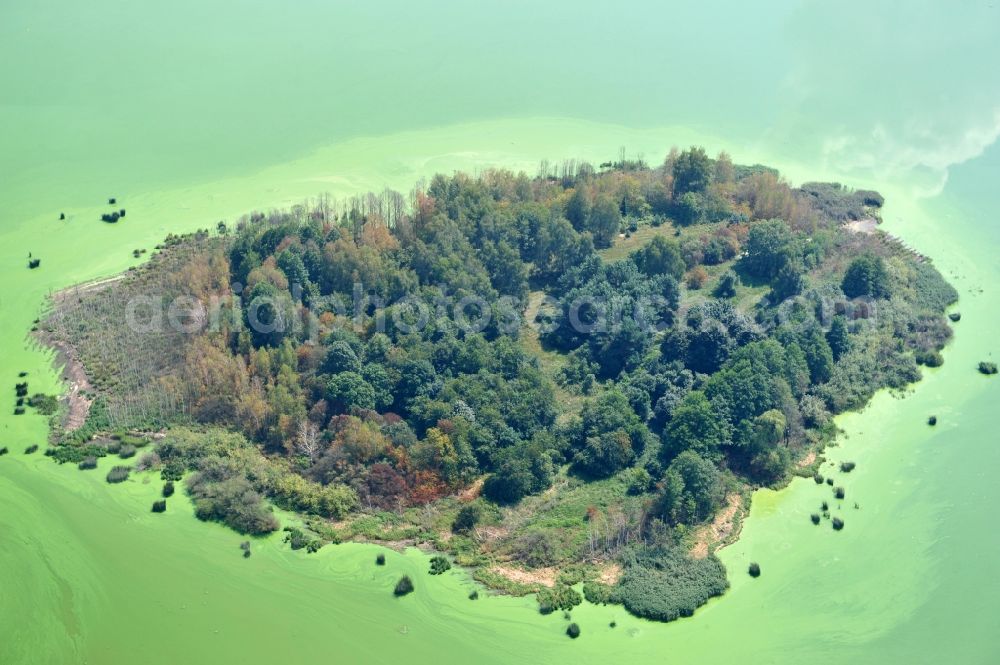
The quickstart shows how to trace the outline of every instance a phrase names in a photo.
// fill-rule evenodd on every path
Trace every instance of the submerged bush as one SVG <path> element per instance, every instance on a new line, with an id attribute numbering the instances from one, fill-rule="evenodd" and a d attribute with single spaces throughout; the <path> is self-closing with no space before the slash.
<path id="1" fill-rule="evenodd" d="M 826 477 L 826 484 L 832 486 L 834 483 L 834 481 L 832 477 L 828 477 L 827 479 Z"/>
<path id="2" fill-rule="evenodd" d="M 7 447 L 5 446 L 1 448 L 0 449 L 0 455 L 4 455 L 8 454 L 9 451 Z"/>
<path id="3" fill-rule="evenodd" d="M 960 321 L 961 317 L 961 313 L 959 312 L 953 312 L 947 315 L 952 322 L 956 322 Z"/>
<path id="4" fill-rule="evenodd" d="M 759 564 L 755 562 L 751 562 L 748 568 L 748 572 L 751 577 L 756 578 L 760 576 L 761 572 Z"/>
<path id="5" fill-rule="evenodd" d="M 24 452 L 26 453 L 24 454 L 32 454 L 36 452 L 39 448 L 38 444 L 33 444 L 26 447 Z"/>
<path id="6" fill-rule="evenodd" d="M 377 566 L 384 566 L 386 562 L 385 555 L 381 553 L 376 556 L 376 560 L 375 561 Z"/>
<path id="7" fill-rule="evenodd" d="M 845 473 L 848 473 L 852 471 L 856 468 L 856 463 L 849 461 L 845 461 L 847 462 L 842 462 L 840 466 L 840 470 Z"/>
<path id="8" fill-rule="evenodd" d="M 838 517 L 833 517 L 832 523 L 833 529 L 838 531 L 844 528 L 844 523 L 842 519 Z"/>
<path id="9" fill-rule="evenodd" d="M 816 473 L 813 477 L 815 483 L 818 484 L 822 484 L 824 481 L 824 477 L 820 474 Z"/>
<path id="10" fill-rule="evenodd" d="M 81 470 L 89 470 L 97 468 L 97 458 L 94 456 L 90 456 L 85 458 L 78 463 L 78 468 Z"/>
<path id="11" fill-rule="evenodd" d="M 566 633 L 570 638 L 575 639 L 579 637 L 580 633 L 579 625 L 575 623 L 571 623 L 567 626 Z"/>
<path id="12" fill-rule="evenodd" d="M 248 559 L 251 555 L 251 545 L 249 541 L 244 541 L 240 543 L 240 548 L 243 552 L 243 557 Z"/>
<path id="13" fill-rule="evenodd" d="M 928 425 L 933 426 L 937 425 L 937 419 L 936 415 L 931 415 L 928 419 Z"/>
<path id="14" fill-rule="evenodd" d="M 827 501 L 823 501 L 821 505 L 821 510 L 824 512 L 828 511 L 829 507 Z"/>
<path id="15" fill-rule="evenodd" d="M 815 513 L 813 513 L 809 516 L 811 520 L 814 525 L 818 525 L 819 524 L 821 519 L 819 514 Z"/>
<path id="16" fill-rule="evenodd" d="M 447 558 L 440 555 L 433 556 L 430 561 L 430 569 L 429 571 L 431 575 L 438 575 L 442 574 L 451 568 L 451 564 Z"/>
<path id="17" fill-rule="evenodd" d="M 114 466 L 109 472 L 106 478 L 108 483 L 121 483 L 128 479 L 131 467 L 125 466 Z"/>
<path id="18" fill-rule="evenodd" d="M 165 512 L 166 508 L 166 501 L 161 499 L 153 502 L 152 507 L 152 513 L 160 513 Z"/>
<path id="19" fill-rule="evenodd" d="M 992 362 L 983 361 L 979 363 L 978 368 L 979 372 L 985 375 L 993 375 L 997 374 L 998 370 L 996 364 Z"/>
<path id="20" fill-rule="evenodd" d="M 834 495 L 836 499 L 841 500 L 845 497 L 845 491 L 843 487 L 838 486 L 834 490 Z"/>
<path id="21" fill-rule="evenodd" d="M 167 481 L 164 485 L 162 489 L 162 497 L 168 498 L 173 495 L 175 491 L 175 487 L 173 481 Z"/>
<path id="22" fill-rule="evenodd" d="M 398 581 L 394 589 L 394 595 L 398 597 L 406 595 L 414 591 L 414 586 L 410 576 L 404 575 Z"/>
<path id="23" fill-rule="evenodd" d="M 469 594 L 468 598 L 471 600 L 478 600 L 479 596 L 479 594 L 478 590 L 474 590 Z"/>

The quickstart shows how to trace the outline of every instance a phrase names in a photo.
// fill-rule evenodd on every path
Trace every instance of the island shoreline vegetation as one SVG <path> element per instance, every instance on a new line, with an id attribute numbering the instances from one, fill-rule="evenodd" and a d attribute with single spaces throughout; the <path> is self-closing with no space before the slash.
<path id="1" fill-rule="evenodd" d="M 729 587 L 725 569 L 714 552 L 735 538 L 752 490 L 818 474 L 819 452 L 836 436 L 832 415 L 863 406 L 879 388 L 901 389 L 920 378 L 919 365 L 938 366 L 951 331 L 944 312 L 958 297 L 927 260 L 877 229 L 882 196 L 828 182 L 790 187 L 773 168 L 735 165 L 724 152 L 714 159 L 694 148 L 670 153 L 658 167 L 624 156 L 595 168 L 584 162 L 544 163 L 536 177 L 500 170 L 435 177 L 406 196 L 389 190 L 336 203 L 327 197 L 291 209 L 248 215 L 233 226 L 167 238 L 146 264 L 117 279 L 60 291 L 36 333 L 74 367 L 70 405 L 54 413 L 50 457 L 92 470 L 103 457 L 136 458 L 133 466 L 115 463 L 107 482 L 126 482 L 131 471 L 159 472 L 167 498 L 181 481 L 199 519 L 219 521 L 245 535 L 264 535 L 282 529 L 271 505 L 299 515 L 300 523 L 284 528 L 289 546 L 308 551 L 348 540 L 420 544 L 437 551 L 430 573 L 441 574 L 455 561 L 492 589 L 510 593 L 536 593 L 542 612 L 568 611 L 582 601 L 620 604 L 637 616 L 666 621 L 686 616 Z M 54 400 L 37 394 L 28 405 L 53 414 Z"/>

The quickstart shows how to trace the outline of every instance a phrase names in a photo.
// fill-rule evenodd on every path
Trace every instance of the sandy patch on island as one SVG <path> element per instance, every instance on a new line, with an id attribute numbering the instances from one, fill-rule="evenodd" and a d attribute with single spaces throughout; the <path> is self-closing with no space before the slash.
<path id="1" fill-rule="evenodd" d="M 557 569 L 551 567 L 528 570 L 500 564 L 491 567 L 490 571 L 517 583 L 529 585 L 534 584 L 539 584 L 548 587 L 554 587 L 557 579 L 558 573 Z"/>
<path id="2" fill-rule="evenodd" d="M 742 505 L 742 499 L 739 494 L 733 493 L 726 497 L 727 506 L 717 514 L 711 524 L 700 527 L 696 533 L 695 543 L 690 552 L 692 557 L 700 559 L 707 557 L 711 551 L 711 548 L 724 541 L 733 533 L 735 518 Z"/>

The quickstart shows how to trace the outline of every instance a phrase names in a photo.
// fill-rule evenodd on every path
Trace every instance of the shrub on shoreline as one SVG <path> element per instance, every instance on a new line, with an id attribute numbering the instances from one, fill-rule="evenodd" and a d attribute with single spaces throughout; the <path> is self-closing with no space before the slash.
<path id="1" fill-rule="evenodd" d="M 923 365 L 929 367 L 939 367 L 943 365 L 944 361 L 943 357 L 940 352 L 931 350 L 919 351 L 915 352 L 914 357 L 915 362 L 919 365 Z"/>
<path id="2" fill-rule="evenodd" d="M 283 530 L 288 533 L 283 541 L 289 543 L 292 550 L 306 549 L 308 553 L 313 553 L 319 550 L 322 546 L 322 541 L 316 538 L 312 538 L 304 531 L 296 527 L 287 527 Z"/>
<path id="3" fill-rule="evenodd" d="M 621 580 L 615 590 L 615 601 L 622 603 L 629 612 L 639 617 L 666 622 L 693 615 L 696 609 L 715 596 L 721 595 L 728 587 L 724 565 L 713 555 L 700 559 L 693 559 L 673 548 L 656 547 L 636 552 L 626 559 Z"/>
<path id="4" fill-rule="evenodd" d="M 558 610 L 570 610 L 582 602 L 582 597 L 576 591 L 566 584 L 556 584 L 554 587 L 542 589 L 537 595 L 537 599 L 540 613 L 544 614 L 548 614 Z"/>
<path id="5" fill-rule="evenodd" d="M 429 573 L 432 575 L 438 575 L 442 574 L 451 568 L 451 563 L 447 558 L 441 555 L 436 555 L 431 558 L 430 563 L 430 568 Z"/>

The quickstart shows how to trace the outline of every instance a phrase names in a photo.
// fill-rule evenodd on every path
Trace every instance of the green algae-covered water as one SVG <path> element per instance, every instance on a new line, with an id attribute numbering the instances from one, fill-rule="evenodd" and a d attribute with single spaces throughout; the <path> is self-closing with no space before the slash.
<path id="1" fill-rule="evenodd" d="M 1000 162 L 1000 15 L 990 3 L 687 3 L 505 3 L 489 8 L 467 3 L 373 3 L 364 9 L 325 2 L 178 2 L 166 4 L 9 1 L 0 6 L 0 371 L 11 390 L 0 402 L 0 443 L 13 451 L 0 459 L 0 663 L 414 662 L 791 663 L 829 659 L 865 663 L 1000 662 L 1000 532 L 992 526 L 992 507 L 1000 503 L 1000 451 L 993 421 L 1000 401 L 1000 382 L 975 373 L 978 360 L 998 357 Z M 45 438 L 44 418 L 11 415 L 18 371 L 28 371 L 32 392 L 59 389 L 47 355 L 30 344 L 26 334 L 50 290 L 125 269 L 135 248 L 150 248 L 168 232 L 205 227 L 255 208 L 291 203 L 324 191 L 343 194 L 389 185 L 403 188 L 436 171 L 504 164 L 533 172 L 540 158 L 606 158 L 622 146 L 655 162 L 671 144 L 691 143 L 780 166 L 792 179 L 833 178 L 886 193 L 885 227 L 930 257 L 960 291 L 962 319 L 940 367 L 904 396 L 880 394 L 864 412 L 840 418 L 845 434 L 827 457 L 859 464 L 845 479 L 844 531 L 813 527 L 807 517 L 829 493 L 808 480 L 756 496 L 739 543 L 723 551 L 733 588 L 689 619 L 664 626 L 632 619 L 619 608 L 584 605 L 572 613 L 584 634 L 568 641 L 561 617 L 537 615 L 532 599 L 466 597 L 473 584 L 458 570 L 430 579 L 424 553 L 389 553 L 385 569 L 374 567 L 374 546 L 330 546 L 313 555 L 290 552 L 277 538 L 254 543 L 251 559 L 241 559 L 237 534 L 196 521 L 180 496 L 163 516 L 147 513 L 158 486 L 140 477 L 110 488 L 101 469 L 87 473 L 21 451 Z M 107 197 L 116 195 L 129 216 L 115 227 L 96 221 Z M 417 594 L 395 600 L 389 590 L 403 571 L 417 580 Z M 763 567 L 756 581 L 742 573 L 751 558 Z M 28 252 L 43 260 L 39 270 L 26 270 Z"/>

